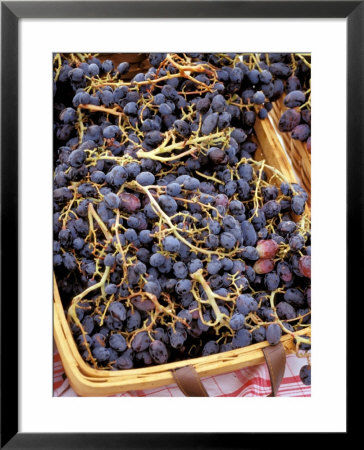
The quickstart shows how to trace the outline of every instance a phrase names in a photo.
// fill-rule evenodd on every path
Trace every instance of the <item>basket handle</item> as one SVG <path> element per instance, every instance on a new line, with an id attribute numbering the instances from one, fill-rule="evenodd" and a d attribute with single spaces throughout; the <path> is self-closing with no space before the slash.
<path id="1" fill-rule="evenodd" d="M 182 392 L 186 397 L 209 397 L 209 396 L 202 383 L 196 370 L 193 366 L 186 366 L 172 371 L 174 378 L 178 386 Z"/>
<path id="2" fill-rule="evenodd" d="M 286 354 L 282 344 L 278 343 L 277 345 L 265 347 L 263 351 L 271 381 L 272 393 L 267 396 L 270 397 L 275 397 L 277 394 L 284 374 L 286 362 Z M 207 392 L 202 383 L 196 370 L 193 366 L 189 365 L 172 371 L 173 376 L 178 386 L 185 396 L 190 397 L 209 397 Z"/>
<path id="3" fill-rule="evenodd" d="M 262 349 L 266 362 L 270 378 L 272 390 L 272 393 L 267 396 L 271 397 L 276 397 L 281 383 L 284 375 L 286 363 L 286 353 L 284 347 L 280 341 L 277 345 L 271 345 Z"/>

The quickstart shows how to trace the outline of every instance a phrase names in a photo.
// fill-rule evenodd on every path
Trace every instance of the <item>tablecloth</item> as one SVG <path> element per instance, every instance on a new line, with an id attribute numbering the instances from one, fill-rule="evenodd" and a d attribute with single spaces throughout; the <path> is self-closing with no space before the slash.
<path id="1" fill-rule="evenodd" d="M 268 396 L 271 392 L 271 387 L 268 370 L 265 364 L 250 367 L 220 375 L 204 377 L 201 379 L 206 390 L 211 397 L 255 397 Z M 287 362 L 284 376 L 278 394 L 279 397 L 311 397 L 311 386 L 305 386 L 301 381 L 299 375 L 300 368 L 307 363 L 306 358 L 298 358 L 295 354 L 287 355 Z M 54 397 L 73 397 L 78 396 L 71 387 L 65 374 L 60 357 L 56 347 L 54 347 L 53 364 L 53 375 Z M 179 397 L 184 396 L 176 384 L 169 384 L 171 385 L 148 390 L 127 391 L 114 395 L 118 397 Z"/>

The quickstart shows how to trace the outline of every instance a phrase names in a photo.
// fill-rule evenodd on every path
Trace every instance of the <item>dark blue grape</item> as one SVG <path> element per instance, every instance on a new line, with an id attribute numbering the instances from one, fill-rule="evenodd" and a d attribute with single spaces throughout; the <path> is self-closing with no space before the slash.
<path id="1" fill-rule="evenodd" d="M 101 346 L 97 346 L 93 348 L 92 353 L 93 357 L 99 362 L 102 363 L 109 361 L 110 356 L 110 352 L 108 348 L 105 348 Z"/>
<path id="2" fill-rule="evenodd" d="M 189 125 L 186 121 L 182 120 L 176 120 L 173 125 L 175 129 L 182 137 L 187 138 L 190 136 L 191 132 L 190 126 Z"/>
<path id="3" fill-rule="evenodd" d="M 186 265 L 181 261 L 177 262 L 173 265 L 173 271 L 176 278 L 183 279 L 187 277 L 188 275 L 188 270 Z"/>
<path id="4" fill-rule="evenodd" d="M 245 316 L 241 314 L 237 313 L 232 316 L 229 322 L 230 327 L 234 330 L 236 331 L 241 329 L 242 328 L 243 328 L 245 321 Z"/>
<path id="5" fill-rule="evenodd" d="M 176 213 L 178 207 L 176 201 L 171 196 L 167 195 L 162 195 L 158 198 L 158 202 L 162 208 L 168 215 L 172 215 Z"/>
<path id="6" fill-rule="evenodd" d="M 208 274 L 213 275 L 217 274 L 221 269 L 222 268 L 222 264 L 221 261 L 215 260 L 213 260 L 207 264 L 207 270 Z"/>
<path id="7" fill-rule="evenodd" d="M 92 337 L 92 346 L 93 348 L 101 346 L 101 347 L 105 347 L 106 337 L 104 334 L 100 333 L 95 333 Z"/>
<path id="8" fill-rule="evenodd" d="M 127 315 L 125 306 L 122 303 L 118 302 L 113 302 L 109 307 L 108 311 L 112 317 L 120 321 L 124 321 L 126 319 Z"/>
<path id="9" fill-rule="evenodd" d="M 301 83 L 298 77 L 297 77 L 293 75 L 289 77 L 286 82 L 286 86 L 285 89 L 287 93 L 289 93 L 293 91 L 299 91 L 301 88 Z"/>
<path id="10" fill-rule="evenodd" d="M 76 250 L 81 250 L 83 247 L 85 243 L 83 239 L 81 238 L 76 238 L 73 242 L 73 246 L 75 249 Z"/>
<path id="11" fill-rule="evenodd" d="M 259 259 L 259 255 L 257 250 L 256 248 L 251 246 L 244 247 L 242 254 L 245 259 L 248 259 L 252 261 L 255 261 Z"/>
<path id="12" fill-rule="evenodd" d="M 235 247 L 236 243 L 236 239 L 232 233 L 228 232 L 223 232 L 220 236 L 220 240 L 221 246 L 225 248 L 227 250 L 231 250 Z"/>
<path id="13" fill-rule="evenodd" d="M 288 320 L 293 319 L 297 316 L 295 309 L 288 303 L 284 301 L 282 301 L 277 305 L 277 309 L 276 307 L 278 317 L 283 320 Z"/>
<path id="14" fill-rule="evenodd" d="M 243 236 L 244 245 L 249 246 L 255 246 L 255 245 L 257 241 L 257 235 L 254 226 L 248 221 L 243 221 L 241 225 L 242 232 Z"/>
<path id="15" fill-rule="evenodd" d="M 137 115 L 138 111 L 138 108 L 137 103 L 130 101 L 125 106 L 123 110 L 124 113 L 129 116 L 133 116 Z"/>
<path id="16" fill-rule="evenodd" d="M 301 114 L 297 111 L 293 109 L 289 109 L 289 110 L 284 111 L 279 121 L 278 125 L 279 131 L 284 132 L 288 131 L 292 131 L 297 125 L 299 125 L 301 118 Z"/>
<path id="17" fill-rule="evenodd" d="M 166 194 L 170 196 L 176 196 L 180 194 L 181 192 L 181 185 L 176 182 L 172 182 L 166 186 Z"/>
<path id="18" fill-rule="evenodd" d="M 105 180 L 105 176 L 104 172 L 100 171 L 94 171 L 91 175 L 90 177 L 91 181 L 97 184 L 102 184 Z"/>
<path id="19" fill-rule="evenodd" d="M 210 134 L 216 129 L 218 121 L 219 115 L 218 113 L 213 113 L 209 115 L 204 118 L 201 129 L 202 134 L 206 135 Z"/>
<path id="20" fill-rule="evenodd" d="M 288 220 L 287 220 L 279 223 L 277 228 L 280 233 L 284 236 L 292 233 L 296 230 L 296 226 L 295 222 Z"/>
<path id="21" fill-rule="evenodd" d="M 223 352 L 234 350 L 233 349 L 232 343 L 227 343 L 225 344 L 221 344 L 220 347 L 219 351 L 222 353 Z"/>
<path id="22" fill-rule="evenodd" d="M 198 271 L 198 270 L 203 268 L 203 264 L 201 260 L 197 259 L 194 259 L 188 264 L 188 268 L 191 275 L 192 274 Z"/>
<path id="23" fill-rule="evenodd" d="M 303 236 L 298 234 L 290 237 L 289 242 L 290 249 L 293 251 L 298 251 L 302 249 L 305 243 L 305 240 Z"/>
<path id="24" fill-rule="evenodd" d="M 116 360 L 115 365 L 116 369 L 123 370 L 132 369 L 134 365 L 133 363 L 133 359 L 128 355 L 123 355 Z"/>
<path id="25" fill-rule="evenodd" d="M 305 199 L 303 196 L 299 195 L 295 195 L 292 200 L 291 204 L 291 208 L 294 213 L 298 215 L 302 215 L 304 213 L 305 205 Z"/>
<path id="26" fill-rule="evenodd" d="M 154 253 L 150 258 L 149 263 L 154 267 L 162 266 L 166 259 L 166 257 L 160 253 Z"/>
<path id="27" fill-rule="evenodd" d="M 266 330 L 263 326 L 259 326 L 261 327 L 256 328 L 252 331 L 252 335 L 253 341 L 257 343 L 262 342 L 265 340 L 266 340 Z"/>
<path id="28" fill-rule="evenodd" d="M 132 342 L 131 347 L 134 351 L 139 352 L 146 350 L 149 346 L 151 342 L 151 340 L 147 332 L 145 331 L 141 331 L 143 332 L 138 332 L 135 336 Z"/>
<path id="29" fill-rule="evenodd" d="M 311 133 L 311 130 L 309 125 L 305 124 L 301 124 L 292 129 L 291 138 L 299 140 L 303 142 L 307 140 Z"/>
<path id="30" fill-rule="evenodd" d="M 202 356 L 207 356 L 218 353 L 219 351 L 219 344 L 218 344 L 214 341 L 208 341 L 204 346 L 202 352 Z"/>
<path id="31" fill-rule="evenodd" d="M 138 238 L 137 232 L 134 229 L 131 228 L 127 229 L 126 228 L 125 234 L 124 232 L 126 240 L 130 242 L 135 242 Z"/>
<path id="32" fill-rule="evenodd" d="M 252 99 L 253 103 L 258 104 L 263 104 L 265 100 L 265 96 L 263 92 L 259 91 L 258 91 L 253 95 Z"/>
<path id="33" fill-rule="evenodd" d="M 86 316 L 82 321 L 82 326 L 85 332 L 90 335 L 94 329 L 94 321 L 92 317 L 90 316 Z"/>
<path id="34" fill-rule="evenodd" d="M 116 294 L 117 290 L 118 292 L 118 288 L 115 284 L 111 283 L 106 285 L 105 286 L 105 292 L 107 295 L 111 295 Z"/>
<path id="35" fill-rule="evenodd" d="M 111 72 L 113 69 L 113 62 L 110 60 L 106 60 L 102 63 L 102 67 L 101 65 L 103 71 L 106 72 Z"/>
<path id="36" fill-rule="evenodd" d="M 275 345 L 279 342 L 282 335 L 282 331 L 280 325 L 274 323 L 269 325 L 268 326 L 266 330 L 266 338 L 270 345 Z"/>
<path id="37" fill-rule="evenodd" d="M 239 312 L 244 316 L 250 313 L 250 312 L 257 311 L 258 307 L 258 303 L 256 301 L 251 295 L 247 294 L 243 294 L 239 296 L 238 297 L 236 301 L 236 307 Z"/>
<path id="38" fill-rule="evenodd" d="M 266 218 L 269 219 L 270 219 L 276 216 L 280 213 L 281 209 L 281 207 L 279 203 L 274 200 L 271 200 L 264 204 L 262 208 Z"/>
<path id="39" fill-rule="evenodd" d="M 152 238 L 150 230 L 141 230 L 139 234 L 139 238 L 140 242 L 144 244 L 148 244 L 152 242 L 153 240 L 153 236 Z"/>
<path id="40" fill-rule="evenodd" d="M 299 375 L 301 380 L 303 384 L 307 385 L 311 385 L 311 366 L 307 365 L 305 365 L 301 367 Z"/>
<path id="41" fill-rule="evenodd" d="M 171 330 L 171 332 L 169 334 L 169 338 L 171 347 L 177 349 L 181 348 L 186 340 L 187 336 L 187 334 L 186 332 L 181 330 L 177 330 L 175 331 Z"/>
<path id="42" fill-rule="evenodd" d="M 266 108 L 262 108 L 260 109 L 258 114 L 260 119 L 264 119 L 268 117 L 268 110 L 267 112 Z"/>
<path id="43" fill-rule="evenodd" d="M 273 75 L 280 78 L 288 78 L 291 74 L 291 68 L 287 65 L 281 62 L 276 62 L 278 63 L 274 63 L 269 66 L 269 70 L 272 74 Z"/>
<path id="44" fill-rule="evenodd" d="M 134 308 L 134 313 L 130 310 L 127 311 L 126 320 L 126 331 L 131 332 L 139 328 L 141 324 L 141 318 L 140 313 L 136 310 Z"/>
<path id="45" fill-rule="evenodd" d="M 199 188 L 200 182 L 198 179 L 193 177 L 187 176 L 184 180 L 183 185 L 184 189 L 188 190 L 193 191 L 197 190 Z"/>
<path id="46" fill-rule="evenodd" d="M 106 256 L 104 260 L 104 264 L 105 266 L 109 266 L 112 267 L 115 263 L 115 256 L 111 254 L 110 254 L 106 255 Z"/>
<path id="47" fill-rule="evenodd" d="M 168 360 L 168 351 L 165 344 L 160 340 L 155 339 L 149 346 L 149 351 L 150 355 L 155 363 L 160 364 L 165 364 Z"/>
<path id="48" fill-rule="evenodd" d="M 62 259 L 64 267 L 68 270 L 75 270 L 77 266 L 77 263 L 75 258 L 73 254 L 69 253 L 65 253 L 62 255 Z"/>
<path id="49" fill-rule="evenodd" d="M 161 288 L 158 282 L 156 281 L 148 281 L 144 286 L 144 291 L 154 295 L 155 295 L 158 299 L 161 293 Z"/>
<path id="50" fill-rule="evenodd" d="M 284 105 L 289 108 L 294 108 L 300 106 L 304 103 L 305 103 L 306 97 L 305 95 L 302 91 L 298 90 L 294 90 L 287 94 L 285 98 L 284 99 Z"/>
<path id="51" fill-rule="evenodd" d="M 117 72 L 121 75 L 122 75 L 126 74 L 129 70 L 130 66 L 128 62 L 123 62 L 119 64 L 117 68 Z"/>
<path id="52" fill-rule="evenodd" d="M 305 304 L 305 297 L 303 293 L 299 290 L 296 288 L 289 288 L 291 289 L 287 289 L 284 295 L 284 300 L 288 303 L 295 307 L 303 307 Z"/>
<path id="53" fill-rule="evenodd" d="M 192 288 L 192 284 L 190 280 L 186 279 L 181 279 L 183 280 L 178 281 L 175 287 L 175 290 L 178 295 L 184 295 L 188 294 L 191 290 Z"/>
<path id="54" fill-rule="evenodd" d="M 232 345 L 233 349 L 235 349 L 247 346 L 251 344 L 252 340 L 252 334 L 247 330 L 243 328 L 243 329 L 238 330 L 232 340 Z"/>
<path id="55" fill-rule="evenodd" d="M 69 158 L 69 162 L 71 166 L 77 168 L 81 167 L 84 162 L 86 158 L 86 155 L 84 151 L 80 149 L 79 149 L 71 152 Z"/>
<path id="56" fill-rule="evenodd" d="M 280 283 L 280 278 L 278 274 L 276 272 L 272 271 L 271 272 L 266 274 L 264 280 L 265 285 L 268 291 L 273 291 L 277 289 Z"/>
<path id="57" fill-rule="evenodd" d="M 61 255 L 59 254 L 57 254 L 53 256 L 53 265 L 56 267 L 58 267 L 62 265 L 63 264 L 63 260 Z"/>
<path id="58" fill-rule="evenodd" d="M 106 182 L 111 185 L 115 187 L 119 187 L 125 183 L 128 177 L 128 175 L 124 167 L 120 166 L 115 166 L 107 173 L 106 178 Z"/>
<path id="59" fill-rule="evenodd" d="M 252 85 L 254 85 L 258 84 L 259 80 L 259 71 L 255 69 L 251 69 L 247 74 L 247 76 Z"/>

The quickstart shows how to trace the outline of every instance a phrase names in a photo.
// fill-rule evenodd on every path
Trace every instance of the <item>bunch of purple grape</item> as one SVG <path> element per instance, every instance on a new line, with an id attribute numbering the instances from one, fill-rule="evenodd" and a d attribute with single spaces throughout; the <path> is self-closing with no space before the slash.
<path id="1" fill-rule="evenodd" d="M 111 61 L 102 62 L 92 54 L 55 55 L 54 64 L 55 101 L 54 239 L 54 267 L 58 287 L 75 340 L 84 359 L 94 367 L 115 370 L 142 367 L 228 351 L 266 340 L 274 346 L 285 332 L 294 336 L 299 351 L 306 351 L 310 346 L 309 332 L 311 307 L 310 282 L 310 221 L 304 210 L 308 195 L 298 184 L 286 181 L 277 169 L 253 158 L 256 148 L 253 126 L 256 120 L 264 120 L 272 102 L 284 92 L 271 65 L 263 69 L 257 55 L 213 54 L 149 54 L 150 68 L 127 81 L 128 62 L 115 67 Z"/>
<path id="2" fill-rule="evenodd" d="M 311 153 L 311 58 L 309 54 L 266 54 L 261 56 L 260 66 L 270 71 L 277 79 L 276 83 L 280 84 L 283 95 L 283 104 L 286 109 L 283 112 L 278 123 L 278 129 L 282 132 L 289 132 L 292 138 L 306 143 L 307 150 Z"/>

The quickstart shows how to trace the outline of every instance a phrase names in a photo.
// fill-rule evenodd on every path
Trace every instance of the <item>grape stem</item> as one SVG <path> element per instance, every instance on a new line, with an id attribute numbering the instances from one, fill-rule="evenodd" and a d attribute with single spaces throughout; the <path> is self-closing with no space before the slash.
<path id="1" fill-rule="evenodd" d="M 178 232 L 176 227 L 171 221 L 168 215 L 164 212 L 156 201 L 153 196 L 149 191 L 147 187 L 141 185 L 135 181 L 129 183 L 129 187 L 133 185 L 143 192 L 147 195 L 154 210 L 155 210 L 156 214 L 163 218 L 165 222 L 170 228 L 175 237 L 196 252 L 202 253 L 208 255 L 216 254 L 221 256 L 220 252 L 197 247 L 192 244 L 181 236 Z M 224 256 L 231 256 L 236 252 L 237 248 L 228 254 L 224 254 Z"/>
<path id="2" fill-rule="evenodd" d="M 62 66 L 62 62 L 61 57 L 59 53 L 57 53 L 54 59 L 54 64 L 57 60 L 58 64 L 58 67 L 57 67 L 55 75 L 54 80 L 56 83 L 58 80 L 59 76 Z"/>
<path id="3" fill-rule="evenodd" d="M 307 67 L 311 69 L 311 65 L 302 54 L 296 54 L 296 56 L 302 60 Z"/>
<path id="4" fill-rule="evenodd" d="M 249 220 L 251 222 L 254 217 L 257 216 L 258 216 L 259 202 L 260 196 L 259 198 L 258 191 L 260 186 L 262 175 L 262 174 L 264 167 L 265 161 L 263 160 L 259 171 L 259 175 L 256 183 L 256 187 L 254 195 L 254 212 L 253 214 Z"/>
<path id="5" fill-rule="evenodd" d="M 196 281 L 201 284 L 207 296 L 207 300 L 201 300 L 197 294 L 193 290 L 193 295 L 199 304 L 203 303 L 208 304 L 211 306 L 215 314 L 216 318 L 214 322 L 205 322 L 202 315 L 200 309 L 200 318 L 206 325 L 214 327 L 216 332 L 223 326 L 227 327 L 233 334 L 233 332 L 229 325 L 229 317 L 225 314 L 221 312 L 216 302 L 216 298 L 220 299 L 224 298 L 218 295 L 213 292 L 208 284 L 204 278 L 202 269 L 200 269 L 194 273 L 190 275 L 192 279 Z"/>
<path id="6" fill-rule="evenodd" d="M 110 241 L 112 240 L 112 236 L 110 232 L 108 230 L 106 226 L 96 212 L 94 208 L 92 203 L 89 203 L 88 208 L 88 214 L 90 227 L 90 231 L 94 232 L 93 224 L 93 220 L 91 219 L 95 219 L 100 228 L 104 235 L 107 240 Z"/>
<path id="7" fill-rule="evenodd" d="M 80 109 L 87 109 L 91 111 L 106 112 L 104 113 L 115 115 L 121 117 L 125 117 L 125 115 L 124 113 L 117 110 L 117 109 L 121 107 L 117 106 L 111 109 L 112 108 L 106 108 L 102 106 L 93 105 L 87 104 L 81 104 L 77 107 Z"/>
<path id="8" fill-rule="evenodd" d="M 175 135 L 172 133 L 166 133 L 166 137 L 161 145 L 155 149 L 150 151 L 139 150 L 136 155 L 140 158 L 147 158 L 157 160 L 163 162 L 171 161 L 182 157 L 195 152 L 197 148 L 193 148 L 184 152 L 180 154 L 171 156 L 166 158 L 158 155 L 165 153 L 170 153 L 174 150 L 181 150 L 189 146 L 195 146 L 207 141 L 212 141 L 213 144 L 215 139 L 217 143 L 221 139 L 217 139 L 223 137 L 226 133 L 225 129 L 224 131 L 204 136 L 192 137 L 185 141 L 175 142 Z M 169 145 L 167 145 L 172 137 L 173 143 Z M 228 129 L 228 133 L 232 130 Z"/>

